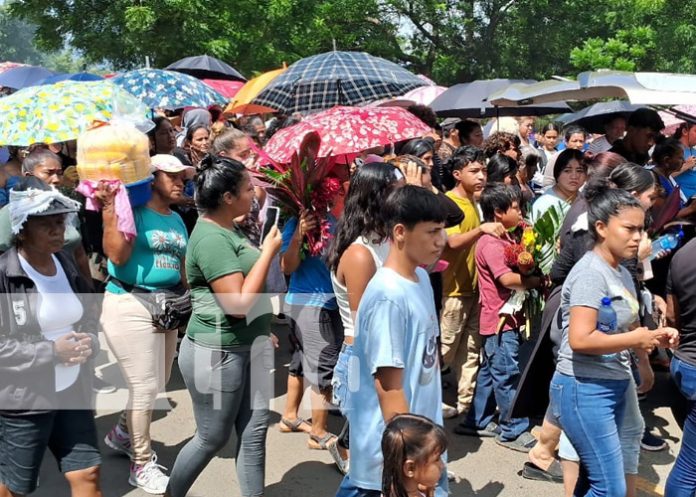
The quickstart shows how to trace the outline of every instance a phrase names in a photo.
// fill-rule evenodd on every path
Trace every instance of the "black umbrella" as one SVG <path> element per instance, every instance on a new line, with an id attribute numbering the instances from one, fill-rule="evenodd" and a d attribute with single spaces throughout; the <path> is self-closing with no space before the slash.
<path id="1" fill-rule="evenodd" d="M 452 86 L 435 99 L 430 105 L 439 117 L 480 118 L 486 118 L 502 116 L 515 116 L 557 114 L 573 111 L 563 102 L 515 107 L 495 107 L 488 102 L 489 95 L 505 89 L 513 83 L 533 83 L 535 80 L 522 80 L 494 79 L 492 80 L 478 80 L 468 83 L 463 83 Z"/>
<path id="2" fill-rule="evenodd" d="M 616 117 L 620 116 L 628 119 L 631 113 L 643 106 L 631 104 L 626 101 L 611 101 L 609 102 L 600 102 L 584 108 L 577 112 L 565 115 L 560 117 L 559 121 L 565 124 L 576 124 L 581 126 L 589 132 L 601 134 L 605 132 L 604 125 Z"/>
<path id="3" fill-rule="evenodd" d="M 206 55 L 187 57 L 173 63 L 166 67 L 167 70 L 171 70 L 191 75 L 199 79 L 211 79 L 226 80 L 247 81 L 245 77 L 234 68 L 219 59 Z"/>

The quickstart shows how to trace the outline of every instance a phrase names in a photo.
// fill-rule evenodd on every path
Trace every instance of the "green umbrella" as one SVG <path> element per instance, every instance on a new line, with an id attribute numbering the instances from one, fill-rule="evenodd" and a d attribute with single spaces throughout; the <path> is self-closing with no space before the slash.
<path id="1" fill-rule="evenodd" d="M 129 93 L 108 81 L 81 82 L 68 80 L 51 85 L 30 87 L 0 99 L 0 145 L 26 146 L 36 143 L 56 143 L 75 139 L 96 121 L 107 122 L 118 116 L 128 116 L 144 122 L 149 112 L 147 106 Z"/>

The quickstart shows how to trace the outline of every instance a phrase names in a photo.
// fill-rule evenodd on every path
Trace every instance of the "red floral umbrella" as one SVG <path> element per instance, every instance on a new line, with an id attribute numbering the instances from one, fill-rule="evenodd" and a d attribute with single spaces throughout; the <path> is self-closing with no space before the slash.
<path id="1" fill-rule="evenodd" d="M 225 97 L 229 99 L 232 99 L 245 83 L 244 81 L 216 80 L 218 79 L 202 79 L 203 83 L 212 88 Z"/>
<path id="2" fill-rule="evenodd" d="M 423 136 L 431 131 L 427 125 L 405 109 L 397 107 L 368 108 L 364 107 L 337 107 L 306 117 L 302 122 L 279 131 L 269 140 L 264 150 L 273 160 L 283 163 L 289 162 L 294 152 L 298 150 L 306 134 L 312 131 L 317 132 L 322 140 L 318 156 L 322 157 L 333 156 L 342 158 L 346 156 L 357 154 L 365 150 Z"/>

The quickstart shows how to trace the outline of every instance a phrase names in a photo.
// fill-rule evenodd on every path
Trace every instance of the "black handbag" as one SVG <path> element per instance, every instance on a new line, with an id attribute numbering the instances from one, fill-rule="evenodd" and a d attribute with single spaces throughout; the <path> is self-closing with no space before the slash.
<path id="1" fill-rule="evenodd" d="M 109 279 L 117 285 L 140 301 L 152 316 L 153 325 L 160 329 L 167 330 L 177 329 L 187 323 L 192 313 L 192 308 L 190 290 L 180 283 L 174 287 L 163 289 L 151 290 L 123 282 L 115 278 L 111 277 Z"/>

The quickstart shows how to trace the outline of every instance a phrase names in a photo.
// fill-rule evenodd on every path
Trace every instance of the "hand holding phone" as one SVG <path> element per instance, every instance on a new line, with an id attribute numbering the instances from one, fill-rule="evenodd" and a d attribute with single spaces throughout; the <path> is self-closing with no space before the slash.
<path id="1" fill-rule="evenodd" d="M 269 206 L 266 210 L 266 219 L 263 226 L 262 231 L 262 235 L 261 239 L 262 241 L 266 238 L 272 227 L 277 226 L 279 221 L 280 213 L 280 208 L 273 206 Z"/>

